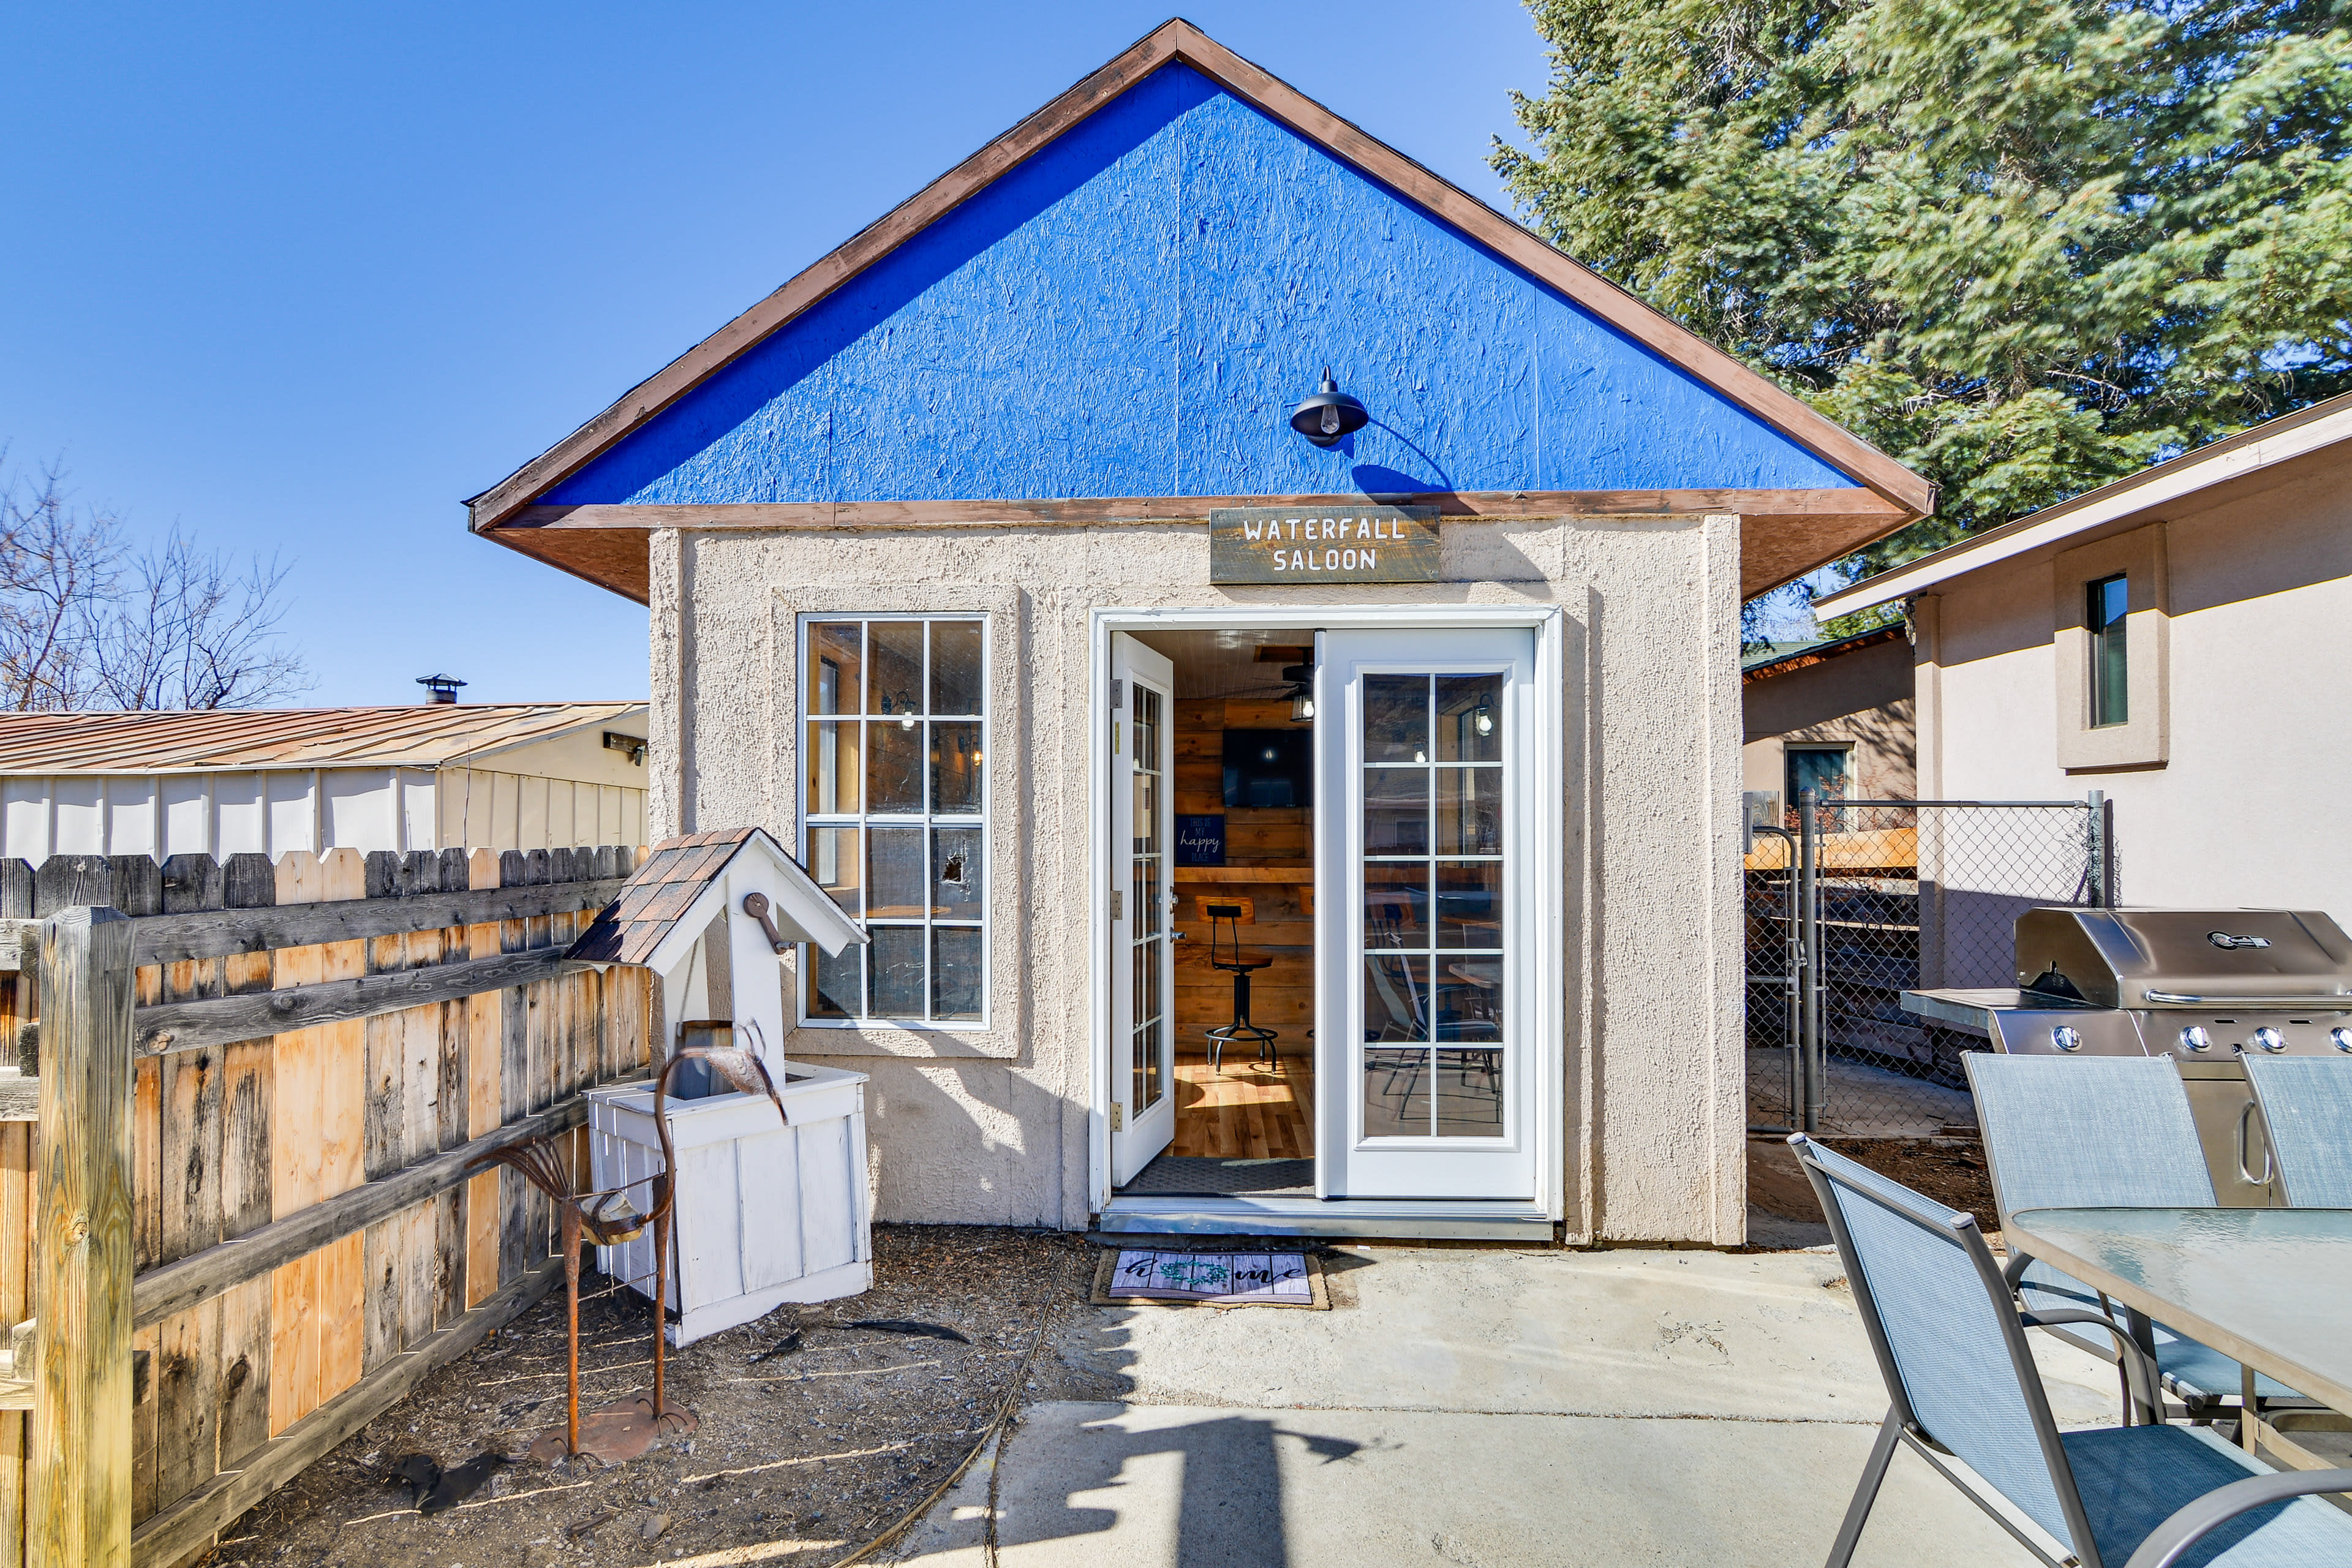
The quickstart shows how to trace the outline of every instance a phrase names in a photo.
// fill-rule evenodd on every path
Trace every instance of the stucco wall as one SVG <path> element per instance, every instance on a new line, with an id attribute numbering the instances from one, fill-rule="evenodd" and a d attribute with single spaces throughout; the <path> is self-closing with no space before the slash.
<path id="1" fill-rule="evenodd" d="M 2056 610 L 2052 550 L 2002 563 L 1940 585 L 1920 638 L 1923 790 L 1949 797 L 2054 798 L 2102 788 L 2114 803 L 2120 899 L 2126 903 L 2231 907 L 2254 905 L 2318 908 L 2352 921 L 2352 816 L 2336 808 L 2330 791 L 2352 763 L 2352 663 L 2341 651 L 2352 602 L 2352 462 L 2339 447 L 2167 508 L 2160 518 L 2168 564 L 2170 759 L 2161 767 L 2064 771 L 2057 763 L 2058 679 L 2053 637 Z M 2109 533 L 2159 521 L 2154 513 L 2118 523 Z"/>
<path id="2" fill-rule="evenodd" d="M 1875 798 L 1913 798 L 1916 785 L 1912 648 L 1900 637 L 1786 671 L 1743 679 L 1743 789 L 1783 793 L 1786 747 L 1789 743 L 1843 742 L 1853 747 L 1850 775 L 1856 794 Z"/>
<path id="3" fill-rule="evenodd" d="M 662 533 L 653 544 L 653 831 L 657 835 L 754 822 L 795 843 L 794 617 L 800 612 L 986 608 L 992 616 L 992 794 L 999 894 L 991 1030 L 963 1034 L 799 1029 L 787 1043 L 793 1056 L 842 1059 L 873 1074 L 871 1117 L 879 1218 L 1081 1226 L 1088 1219 L 1089 1022 L 1087 984 L 1089 612 L 1097 607 L 1298 605 L 1291 590 L 1210 587 L 1204 527 L 1146 523 L 1133 526 L 944 529 L 915 533 L 746 531 Z M 1320 604 L 1558 603 L 1566 616 L 1567 1032 L 1569 1235 L 1736 1243 L 1745 1215 L 1736 882 L 1738 520 L 1653 518 L 1445 525 L 1446 584 L 1323 591 Z"/>

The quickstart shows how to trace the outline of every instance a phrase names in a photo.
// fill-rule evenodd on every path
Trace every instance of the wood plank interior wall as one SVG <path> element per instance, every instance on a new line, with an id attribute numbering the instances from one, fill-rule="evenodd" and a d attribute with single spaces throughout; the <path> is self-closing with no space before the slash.
<path id="1" fill-rule="evenodd" d="M 1223 802 L 1223 734 L 1227 729 L 1291 729 L 1288 699 L 1180 699 L 1175 705 L 1173 811 L 1180 815 L 1221 815 L 1225 817 L 1227 867 L 1252 869 L 1249 879 L 1221 880 L 1214 868 L 1178 868 L 1174 873 L 1175 928 L 1187 935 L 1176 949 L 1176 1045 L 1181 1056 L 1200 1052 L 1205 1029 L 1232 1021 L 1233 978 L 1210 967 L 1210 921 L 1200 910 L 1203 902 L 1241 902 L 1247 914 L 1238 931 L 1247 956 L 1275 961 L 1252 975 L 1253 1020 L 1282 1032 L 1278 1047 L 1286 1057 L 1303 1057 L 1309 1047 L 1305 1032 L 1313 1026 L 1312 808 L 1227 808 Z M 1267 870 L 1296 869 L 1297 881 L 1261 879 Z"/>
<path id="2" fill-rule="evenodd" d="M 646 970 L 615 966 L 247 1041 L 142 1057 L 134 1082 L 134 1268 L 141 1273 L 193 1256 L 468 1142 L 599 1081 L 640 1073 L 651 1061 L 653 984 Z M 557 1250 L 551 1206 L 512 1173 L 497 1170 L 431 1196 L 134 1332 L 133 1520 L 149 1521 L 240 1466 L 374 1369 L 521 1278 Z M 106 903 L 138 917 L 609 879 L 640 850 L 476 850 L 234 856 L 225 868 L 205 856 L 55 858 L 38 869 L 0 863 L 0 916 L 41 917 L 71 903 Z M 582 910 L 137 968 L 137 1005 L 200 1000 L 568 945 L 595 911 Z M 38 1311 L 28 1297 L 33 1124 L 0 1121 L 0 1331 Z M 0 1568 L 21 1562 L 26 1415 L 0 1411 Z M 31 970 L 0 979 L 0 1046 L 37 1040 L 35 977 Z M 584 1130 L 573 1130 L 573 1158 L 584 1160 Z"/>

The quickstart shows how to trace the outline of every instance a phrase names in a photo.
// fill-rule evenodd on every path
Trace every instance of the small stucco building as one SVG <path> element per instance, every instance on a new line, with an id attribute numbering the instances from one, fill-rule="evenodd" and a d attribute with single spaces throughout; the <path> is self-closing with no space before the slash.
<path id="1" fill-rule="evenodd" d="M 2352 397 L 2339 397 L 2264 423 L 1858 584 L 1819 603 L 1822 616 L 1907 601 L 1914 628 L 1919 793 L 1946 798 L 2058 799 L 2103 790 L 2113 815 L 2115 898 L 2137 906 L 2310 908 L 2352 917 L 2352 816 L 2333 808 L 2326 785 L 2351 769 L 2352 667 L 2341 651 L 2352 616 Z"/>
<path id="2" fill-rule="evenodd" d="M 786 845 L 868 934 L 861 948 L 785 957 L 791 1057 L 867 1072 L 877 1218 L 1160 1230 L 1738 1242 L 1744 1224 L 1738 605 L 1925 512 L 1930 487 L 1742 365 L 1183 22 L 1169 22 L 469 503 L 473 531 L 651 607 L 650 810 L 656 836 L 761 826 Z"/>
<path id="3" fill-rule="evenodd" d="M 1780 795 L 1786 810 L 1793 810 L 1801 790 L 1811 787 L 1824 798 L 1915 799 L 1916 748 L 1912 656 L 1906 627 L 1895 624 L 1838 638 L 1760 648 L 1742 658 L 1743 790 Z"/>

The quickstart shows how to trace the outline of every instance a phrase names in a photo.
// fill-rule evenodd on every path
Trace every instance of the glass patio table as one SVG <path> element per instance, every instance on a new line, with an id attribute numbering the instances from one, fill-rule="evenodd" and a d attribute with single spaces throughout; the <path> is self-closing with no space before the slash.
<path id="1" fill-rule="evenodd" d="M 2352 1304 L 2352 1209 L 2208 1208 L 2046 1208 L 2015 1212 L 2003 1234 L 2007 1246 L 2054 1267 L 2139 1312 L 2340 1412 L 2352 1415 L 2352 1336 L 2345 1332 L 2347 1304 Z"/>

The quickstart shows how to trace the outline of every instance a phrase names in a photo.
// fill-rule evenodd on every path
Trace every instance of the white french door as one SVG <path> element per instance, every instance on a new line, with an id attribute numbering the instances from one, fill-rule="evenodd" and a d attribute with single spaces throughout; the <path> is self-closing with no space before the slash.
<path id="1" fill-rule="evenodd" d="M 1316 685 L 1318 1194 L 1328 1197 L 1534 1199 L 1537 1061 L 1528 944 L 1539 926 L 1532 908 L 1538 890 L 1534 749 L 1543 730 L 1536 692 L 1534 632 L 1520 628 L 1411 629 L 1320 632 Z"/>
<path id="2" fill-rule="evenodd" d="M 1170 1143 L 1174 1132 L 1173 1033 L 1174 984 L 1171 923 L 1173 673 L 1171 659 L 1123 633 L 1111 637 L 1111 673 L 1115 700 L 1107 719 L 1111 819 L 1109 957 L 1112 998 L 1111 1061 L 1112 1177 L 1114 1185 L 1125 1184 Z"/>

